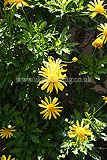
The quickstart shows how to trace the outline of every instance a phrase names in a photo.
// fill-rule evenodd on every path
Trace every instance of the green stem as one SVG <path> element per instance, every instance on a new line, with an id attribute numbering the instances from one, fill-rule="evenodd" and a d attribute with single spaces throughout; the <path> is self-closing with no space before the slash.
<path id="1" fill-rule="evenodd" d="M 68 62 L 66 61 L 61 61 L 64 63 L 73 63 L 73 61 Z"/>
<path id="2" fill-rule="evenodd" d="M 28 22 L 29 24 L 29 21 L 23 8 L 22 6 L 22 10 L 24 14 L 26 19 Z"/>
<path id="3" fill-rule="evenodd" d="M 92 54 L 93 57 L 96 50 L 96 48 L 95 48 Z"/>
<path id="4" fill-rule="evenodd" d="M 106 103 L 104 103 L 97 111 L 93 113 L 93 115 L 97 113 Z"/>

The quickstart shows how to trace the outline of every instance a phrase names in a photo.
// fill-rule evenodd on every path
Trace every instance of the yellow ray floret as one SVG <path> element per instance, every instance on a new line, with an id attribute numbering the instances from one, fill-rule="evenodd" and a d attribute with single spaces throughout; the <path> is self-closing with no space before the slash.
<path id="1" fill-rule="evenodd" d="M 55 97 L 52 102 L 50 95 L 49 97 L 49 101 L 47 97 L 45 97 L 45 101 L 41 100 L 41 103 L 43 104 L 37 104 L 41 107 L 45 109 L 41 112 L 39 113 L 41 114 L 45 114 L 43 115 L 44 119 L 47 119 L 49 116 L 49 120 L 50 120 L 52 116 L 56 119 L 57 119 L 56 115 L 60 116 L 59 112 L 62 112 L 61 108 L 64 108 L 62 107 L 56 106 L 61 102 L 58 102 L 58 98 Z"/>
<path id="2" fill-rule="evenodd" d="M 11 133 L 17 130 L 13 129 L 16 127 L 14 125 L 13 127 L 9 128 L 11 129 L 3 127 L 3 129 L 0 129 L 0 134 L 1 138 L 7 137 L 5 138 L 11 138 L 12 135 L 13 137 L 13 133 Z"/>
<path id="3" fill-rule="evenodd" d="M 87 125 L 83 127 L 83 125 L 84 121 L 82 119 L 81 123 L 81 127 L 79 124 L 79 121 L 77 120 L 76 122 L 77 126 L 73 125 L 72 127 L 69 127 L 71 131 L 68 132 L 70 138 L 72 138 L 76 136 L 77 136 L 77 143 L 79 140 L 81 144 L 82 142 L 83 144 L 84 140 L 88 140 L 87 136 L 91 136 L 92 134 L 91 130 L 87 129 L 89 128 L 89 124 L 87 124 Z"/>
<path id="4" fill-rule="evenodd" d="M 104 6 L 103 3 L 105 1 L 101 0 L 96 0 L 98 1 L 94 0 L 94 4 L 91 0 L 88 5 L 88 10 L 94 12 L 90 15 L 91 17 L 92 18 L 93 18 L 99 13 L 103 15 L 107 18 L 106 10 L 104 8 L 105 5 L 107 5 L 106 3 Z"/>
<path id="5" fill-rule="evenodd" d="M 97 38 L 92 44 L 94 47 L 100 49 L 103 45 L 103 40 L 99 38 Z"/>
<path id="6" fill-rule="evenodd" d="M 11 4 L 12 2 L 12 0 L 5 0 L 4 5 L 5 7 L 8 3 Z"/>
<path id="7" fill-rule="evenodd" d="M 63 80 L 65 79 L 66 75 L 67 74 L 62 75 L 62 73 L 67 71 L 68 70 L 64 70 L 62 67 L 65 65 L 61 65 L 61 60 L 59 59 L 58 58 L 55 62 L 53 57 L 52 56 L 51 58 L 49 58 L 48 62 L 42 62 L 44 63 L 44 67 L 41 67 L 41 72 L 40 70 L 39 75 L 43 76 L 44 78 L 45 79 L 41 81 L 40 80 L 39 85 L 42 84 L 44 85 L 41 88 L 41 90 L 43 90 L 47 88 L 47 93 L 49 92 L 50 94 L 53 90 L 53 87 L 55 87 L 56 91 L 56 93 L 58 93 L 58 89 L 62 91 L 64 89 L 64 85 L 63 87 L 62 83 L 66 85 L 67 87 L 67 85 Z"/>
<path id="8" fill-rule="evenodd" d="M 15 158 L 13 158 L 11 159 L 11 155 L 9 155 L 7 159 L 7 160 L 15 160 Z M 6 160 L 6 156 L 4 155 L 2 155 L 1 160 Z"/>
<path id="9" fill-rule="evenodd" d="M 106 104 L 107 102 L 107 97 L 106 96 L 102 96 L 102 97 L 105 102 Z"/>
<path id="10" fill-rule="evenodd" d="M 5 6 L 9 3 L 10 4 L 14 4 L 10 7 L 13 8 L 16 4 L 16 8 L 19 9 L 22 5 L 27 6 L 29 6 L 29 4 L 28 4 L 23 0 L 7 0 L 4 2 L 4 6 Z"/>
<path id="11" fill-rule="evenodd" d="M 107 23 L 102 24 L 98 25 L 97 29 L 103 33 L 100 33 L 97 37 L 103 40 L 104 44 L 105 43 L 107 42 Z"/>

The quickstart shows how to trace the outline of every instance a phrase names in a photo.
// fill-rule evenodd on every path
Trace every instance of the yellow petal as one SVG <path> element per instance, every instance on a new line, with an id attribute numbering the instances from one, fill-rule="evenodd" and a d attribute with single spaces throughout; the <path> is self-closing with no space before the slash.
<path id="1" fill-rule="evenodd" d="M 29 6 L 29 4 L 25 3 L 27 2 L 22 1 L 22 4 L 26 6 Z"/>
<path id="2" fill-rule="evenodd" d="M 88 4 L 89 9 L 95 10 L 93 9 L 95 9 L 92 5 Z"/>
<path id="3" fill-rule="evenodd" d="M 91 1 L 89 3 L 93 5 L 95 7 L 97 6 Z"/>
<path id="4" fill-rule="evenodd" d="M 60 115 L 55 109 L 54 111 L 59 117 Z"/>
<path id="5" fill-rule="evenodd" d="M 47 90 L 47 94 L 49 91 L 51 93 L 53 89 L 53 83 L 50 83 Z"/>
<path id="6" fill-rule="evenodd" d="M 11 156 L 12 155 L 9 155 L 7 160 L 10 160 Z"/>
<path id="7" fill-rule="evenodd" d="M 11 10 L 16 4 L 15 2 L 11 7 Z"/>
<path id="8" fill-rule="evenodd" d="M 93 18 L 97 15 L 97 14 L 98 13 L 94 12 L 90 15 L 92 19 Z"/>
<path id="9" fill-rule="evenodd" d="M 44 114 L 47 110 L 48 109 L 41 111 L 40 114 Z"/>
<path id="10" fill-rule="evenodd" d="M 41 90 L 43 90 L 47 88 L 49 84 L 49 82 L 46 82 L 41 88 Z"/>
<path id="11" fill-rule="evenodd" d="M 46 96 L 45 98 L 45 102 L 46 101 L 48 105 L 49 103 L 48 98 Z"/>
<path id="12" fill-rule="evenodd" d="M 56 94 L 58 94 L 58 87 L 56 83 L 54 83 L 55 88 L 56 90 Z"/>
<path id="13" fill-rule="evenodd" d="M 83 118 L 81 122 L 81 127 L 83 127 L 83 122 L 84 124 Z"/>
<path id="14" fill-rule="evenodd" d="M 58 88 L 62 91 L 64 88 L 64 87 L 59 81 L 57 84 Z"/>
<path id="15" fill-rule="evenodd" d="M 55 116 L 54 112 L 52 112 L 54 118 L 57 119 L 56 114 Z"/>
<path id="16" fill-rule="evenodd" d="M 55 104 L 58 100 L 59 99 L 55 97 L 52 102 L 52 104 Z"/>
<path id="17" fill-rule="evenodd" d="M 78 120 L 76 121 L 77 127 L 79 127 L 79 121 Z"/>
<path id="18" fill-rule="evenodd" d="M 104 32 L 104 29 L 103 29 L 99 27 L 97 27 L 97 29 L 103 32 Z"/>
<path id="19" fill-rule="evenodd" d="M 2 159 L 0 160 L 6 160 L 6 156 L 4 155 L 2 155 Z"/>
<path id="20" fill-rule="evenodd" d="M 51 118 L 51 111 L 49 114 L 49 121 Z"/>
<path id="21" fill-rule="evenodd" d="M 43 108 L 48 108 L 46 106 L 42 104 L 39 104 L 37 105 Z M 44 102 L 43 99 L 42 101 Z M 46 103 L 46 105 L 47 105 L 47 104 Z"/>

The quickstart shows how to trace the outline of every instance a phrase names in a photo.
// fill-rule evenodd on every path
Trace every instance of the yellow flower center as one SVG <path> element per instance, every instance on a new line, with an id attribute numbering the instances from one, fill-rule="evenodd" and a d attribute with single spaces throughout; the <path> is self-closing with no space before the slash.
<path id="1" fill-rule="evenodd" d="M 52 82 L 53 83 L 58 81 L 58 75 L 54 73 L 51 73 L 48 77 L 49 82 Z"/>
<path id="2" fill-rule="evenodd" d="M 98 4 L 95 8 L 95 12 L 100 13 L 104 13 L 104 9 L 103 6 L 99 5 Z"/>
<path id="3" fill-rule="evenodd" d="M 54 104 L 49 104 L 47 108 L 48 110 L 48 112 L 53 112 L 55 108 Z"/>
<path id="4" fill-rule="evenodd" d="M 76 130 L 76 132 L 78 135 L 79 136 L 84 136 L 85 135 L 85 131 L 84 128 L 80 127 L 79 126 Z"/>
<path id="5" fill-rule="evenodd" d="M 7 135 L 10 131 L 7 127 L 4 131 Z"/>
<path id="6" fill-rule="evenodd" d="M 104 31 L 104 35 L 106 35 L 107 37 L 107 27 Z"/>

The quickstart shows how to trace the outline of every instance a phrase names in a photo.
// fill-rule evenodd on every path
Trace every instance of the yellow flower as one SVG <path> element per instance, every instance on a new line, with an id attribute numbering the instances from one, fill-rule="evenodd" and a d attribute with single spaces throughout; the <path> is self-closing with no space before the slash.
<path id="1" fill-rule="evenodd" d="M 5 138 L 3 137 L 9 138 L 14 135 L 10 132 L 14 132 L 16 130 L 12 128 L 16 127 L 14 125 L 13 127 L 9 128 L 11 129 L 3 127 L 3 129 L 0 129 L 0 134 L 1 138 Z"/>
<path id="2" fill-rule="evenodd" d="M 65 155 L 63 153 L 61 157 L 64 159 L 65 157 Z"/>
<path id="3" fill-rule="evenodd" d="M 6 160 L 6 156 L 4 155 L 2 155 L 1 160 Z M 9 155 L 7 160 L 16 160 L 14 159 L 16 158 L 10 159 L 11 157 L 11 155 Z"/>
<path id="4" fill-rule="evenodd" d="M 4 6 L 6 6 L 9 2 L 9 4 L 13 3 L 14 4 L 10 7 L 13 8 L 15 4 L 16 6 L 16 8 L 19 9 L 22 5 L 27 6 L 29 6 L 25 1 L 21 0 L 7 0 L 4 2 Z"/>
<path id="5" fill-rule="evenodd" d="M 71 60 L 74 62 L 77 62 L 78 59 L 75 57 Z"/>
<path id="6" fill-rule="evenodd" d="M 55 62 L 53 57 L 52 57 L 47 61 L 49 62 L 43 62 L 45 67 L 42 67 L 40 72 L 38 73 L 45 78 L 45 79 L 39 82 L 39 85 L 42 84 L 44 85 L 41 87 L 41 90 L 43 90 L 47 88 L 47 93 L 50 92 L 50 94 L 53 90 L 53 86 L 55 87 L 56 91 L 56 93 L 58 93 L 58 89 L 62 90 L 61 91 L 65 88 L 64 87 L 61 83 L 64 83 L 67 87 L 67 84 L 62 80 L 65 79 L 66 75 L 67 74 L 62 75 L 62 72 L 66 72 L 68 70 L 65 70 L 61 67 L 65 66 L 60 64 L 61 62 L 61 60 L 59 59 L 55 60 L 57 61 Z"/>
<path id="7" fill-rule="evenodd" d="M 92 44 L 95 48 L 99 48 L 100 49 L 103 45 L 103 40 L 99 38 L 97 38 Z"/>
<path id="8" fill-rule="evenodd" d="M 84 121 L 82 119 L 81 123 L 81 127 L 79 124 L 78 119 L 76 122 L 77 126 L 73 125 L 72 127 L 69 127 L 71 131 L 69 132 L 68 133 L 70 138 L 72 138 L 76 136 L 77 136 L 77 143 L 79 141 L 83 143 L 85 138 L 85 140 L 88 140 L 88 138 L 84 135 L 91 136 L 92 134 L 91 130 L 87 129 L 89 128 L 89 124 L 83 127 L 83 125 Z"/>
<path id="9" fill-rule="evenodd" d="M 95 1 L 97 0 L 94 0 L 94 4 L 91 0 L 89 3 L 91 4 L 88 4 L 88 8 L 89 6 L 88 10 L 94 12 L 90 15 L 91 17 L 92 18 L 93 18 L 99 13 L 103 15 L 107 18 L 106 11 L 104 8 L 105 5 L 107 5 L 107 4 L 104 5 L 102 5 L 104 1 L 102 0 L 101 1 L 99 0 Z"/>
<path id="10" fill-rule="evenodd" d="M 6 156 L 4 155 L 2 155 L 1 160 L 6 160 Z M 16 158 L 10 159 L 11 157 L 11 155 L 9 155 L 7 160 L 16 160 L 14 159 Z"/>
<path id="11" fill-rule="evenodd" d="M 107 103 L 107 97 L 106 96 L 102 96 L 103 100 L 105 100 L 105 103 Z"/>
<path id="12" fill-rule="evenodd" d="M 104 24 L 102 24 L 98 25 L 97 29 L 103 32 L 101 33 L 97 36 L 97 37 L 101 38 L 104 42 L 105 44 L 107 40 L 107 23 Z"/>
<path id="13" fill-rule="evenodd" d="M 61 115 L 57 112 L 61 112 L 63 111 L 59 108 L 64 108 L 62 107 L 57 106 L 60 102 L 57 103 L 58 99 L 58 98 L 55 97 L 52 102 L 50 95 L 49 97 L 49 101 L 48 100 L 47 96 L 46 98 L 45 96 L 45 101 L 41 100 L 41 103 L 43 104 L 38 104 L 39 106 L 45 109 L 45 111 L 44 109 L 41 113 L 40 111 L 40 114 L 45 114 L 43 115 L 44 119 L 47 119 L 49 116 L 49 121 L 51 118 L 53 114 L 53 116 L 56 120 L 57 119 L 56 115 L 60 116 Z"/>

